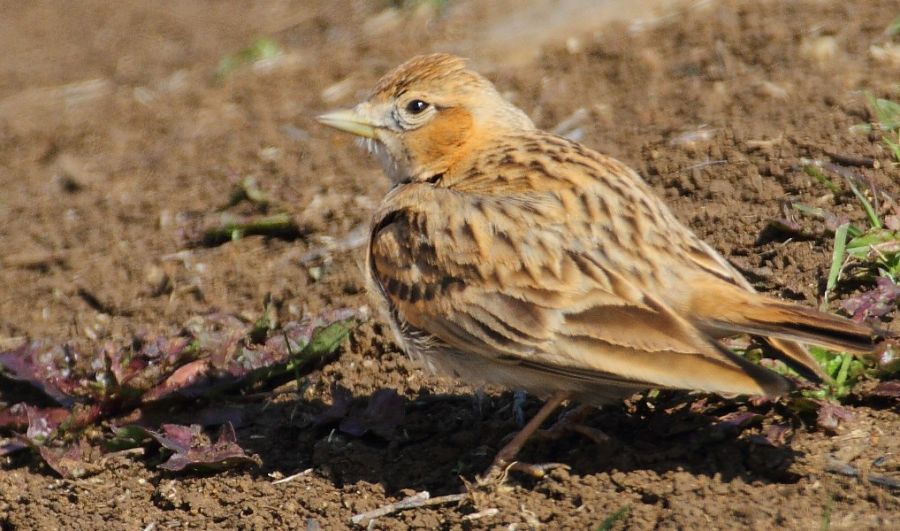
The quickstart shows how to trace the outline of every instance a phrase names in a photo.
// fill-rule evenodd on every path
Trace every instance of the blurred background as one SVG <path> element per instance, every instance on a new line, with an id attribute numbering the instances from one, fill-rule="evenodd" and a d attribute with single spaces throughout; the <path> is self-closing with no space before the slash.
<path id="1" fill-rule="evenodd" d="M 49 337 L 94 336 L 114 335 L 116 323 L 149 326 L 182 322 L 188 315 L 212 306 L 241 312 L 256 311 L 264 294 L 275 291 L 281 300 L 318 307 L 337 297 L 361 292 L 357 270 L 328 276 L 324 293 L 296 301 L 309 275 L 296 267 L 296 256 L 275 260 L 265 247 L 235 251 L 214 250 L 203 258 L 177 252 L 191 246 L 190 237 L 178 239 L 196 216 L 222 206 L 245 177 L 259 181 L 301 225 L 297 232 L 316 238 L 342 237 L 361 224 L 386 185 L 355 149 L 323 142 L 332 135 L 312 120 L 319 112 L 358 101 L 383 72 L 417 53 L 448 51 L 471 57 L 475 66 L 502 79 L 516 80 L 537 65 L 543 46 L 558 46 L 579 54 L 608 21 L 621 20 L 626 28 L 648 24 L 694 3 L 654 1 L 471 2 L 425 1 L 340 1 L 334 2 L 74 2 L 4 2 L 0 24 L 0 158 L 0 240 L 4 249 L 0 285 L 0 335 Z M 503 88 L 513 96 L 521 88 L 521 104 L 545 125 L 591 102 L 552 101 L 562 90 L 547 78 L 545 89 L 507 83 Z M 301 241 L 296 253 L 309 252 Z"/>
<path id="2" fill-rule="evenodd" d="M 349 138 L 315 123 L 317 114 L 361 101 L 380 76 L 415 54 L 443 51 L 465 56 L 540 127 L 576 140 L 634 166 L 685 222 L 766 292 L 897 329 L 900 127 L 900 5 L 896 0 L 545 0 L 101 1 L 0 1 L 0 365 L 37 386 L 0 379 L 0 528 L 56 527 L 67 518 L 128 528 L 178 526 L 342 528 L 353 515 L 425 489 L 437 494 L 460 492 L 517 424 L 511 411 L 540 405 L 492 388 L 473 402 L 474 388 L 425 374 L 397 350 L 389 331 L 371 317 L 361 268 L 369 218 L 389 186 L 376 164 Z M 727 401 L 665 396 L 595 413 L 590 421 L 627 444 L 598 445 L 579 437 L 534 444 L 526 459 L 565 461 L 573 470 L 536 483 L 517 483 L 470 506 L 420 509 L 385 522 L 385 528 L 513 525 L 588 528 L 828 528 L 888 528 L 900 513 L 898 498 L 862 482 L 821 472 L 833 450 L 846 465 L 889 475 L 900 471 L 895 376 L 836 352 L 822 352 L 823 365 L 843 383 L 816 396 L 852 402 L 852 415 L 823 401 L 780 405 Z M 211 372 L 203 356 L 248 344 L 259 352 L 288 328 L 315 317 L 333 321 L 339 308 L 358 317 L 358 327 L 343 330 L 329 363 L 311 366 L 301 379 L 209 397 L 200 392 L 158 407 L 159 392 L 182 391 Z M 155 467 L 160 460 L 142 440 L 152 458 L 111 457 L 99 465 L 86 454 L 113 440 L 113 428 L 153 411 L 151 429 L 163 422 L 235 425 L 241 447 L 261 457 L 260 469 L 177 479 Z M 351 416 L 373 403 L 390 417 L 367 434 L 336 428 L 335 403 Z M 72 432 L 55 431 L 79 392 L 102 405 Z M 167 354 L 210 336 L 215 347 L 194 351 L 141 380 Z M 834 250 L 841 225 L 853 249 L 835 259 Z M 34 390 L 48 381 L 65 391 L 54 399 Z M 498 509 L 474 524 L 462 518 L 486 508 Z M 138 389 L 123 403 L 123 373 Z M 60 455 L 80 465 L 58 471 Z M 42 413 L 15 407 L 21 402 L 43 407 Z M 749 353 L 747 341 L 729 346 Z M 93 477 L 79 483 L 73 470 Z"/>

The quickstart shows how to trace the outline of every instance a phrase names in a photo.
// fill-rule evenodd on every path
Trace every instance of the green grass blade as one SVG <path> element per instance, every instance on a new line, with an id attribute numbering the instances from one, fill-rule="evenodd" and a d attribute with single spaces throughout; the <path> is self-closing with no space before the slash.
<path id="1" fill-rule="evenodd" d="M 830 531 L 831 527 L 831 516 L 833 504 L 833 500 L 830 496 L 823 507 L 820 528 L 821 531 Z"/>
<path id="2" fill-rule="evenodd" d="M 893 231 L 886 229 L 873 229 L 865 233 L 858 236 L 853 236 L 852 229 L 848 231 L 850 238 L 846 245 L 846 251 L 849 255 L 862 260 L 870 257 L 879 253 L 873 251 L 881 248 L 885 249 L 886 256 L 883 257 L 890 262 L 890 256 L 898 253 L 891 244 L 900 242 L 900 231 Z"/>
<path id="3" fill-rule="evenodd" d="M 894 36 L 900 34 L 900 16 L 897 16 L 893 21 L 888 27 L 886 31 L 889 36 Z"/>
<path id="4" fill-rule="evenodd" d="M 613 528 L 615 524 L 629 515 L 631 509 L 630 505 L 625 505 L 603 520 L 596 529 L 596 531 L 609 531 Z"/>
<path id="5" fill-rule="evenodd" d="M 825 219 L 826 215 L 825 210 L 818 207 L 814 207 L 800 203 L 792 203 L 791 206 L 794 209 L 807 216 L 818 219 Z"/>
<path id="6" fill-rule="evenodd" d="M 827 302 L 829 294 L 831 293 L 836 285 L 839 274 L 844 260 L 849 223 L 844 223 L 839 226 L 835 232 L 835 240 L 831 266 L 829 272 L 824 299 Z"/>
<path id="7" fill-rule="evenodd" d="M 883 131 L 892 131 L 900 128 L 900 104 L 886 99 L 876 98 L 870 94 L 865 94 L 880 126 Z"/>
<path id="8" fill-rule="evenodd" d="M 818 167 L 811 165 L 804 166 L 804 172 L 808 175 L 814 178 L 821 184 L 828 188 L 833 194 L 838 195 L 840 192 L 840 188 L 821 171 Z"/>
<path id="9" fill-rule="evenodd" d="M 841 365 L 836 376 L 835 381 L 838 388 L 843 387 L 847 381 L 848 377 L 848 373 L 852 359 L 852 355 L 847 353 L 841 353 Z"/>
<path id="10" fill-rule="evenodd" d="M 882 223 L 872 205 L 865 196 L 858 188 L 851 178 L 846 179 L 846 180 L 852 191 L 859 200 L 863 207 L 873 227 L 879 230 L 882 226 Z"/>
<path id="11" fill-rule="evenodd" d="M 827 213 L 824 209 L 818 207 L 814 207 L 800 203 L 792 203 L 791 207 L 802 214 L 809 217 L 822 220 L 827 222 L 828 218 L 831 214 Z M 863 235 L 865 232 L 851 224 L 849 224 L 848 233 L 850 237 L 855 238 Z"/>
<path id="12" fill-rule="evenodd" d="M 898 135 L 898 142 L 896 143 L 892 141 L 889 137 L 885 136 L 883 139 L 884 143 L 889 147 L 893 154 L 893 155 L 898 162 L 900 162 L 900 135 Z"/>

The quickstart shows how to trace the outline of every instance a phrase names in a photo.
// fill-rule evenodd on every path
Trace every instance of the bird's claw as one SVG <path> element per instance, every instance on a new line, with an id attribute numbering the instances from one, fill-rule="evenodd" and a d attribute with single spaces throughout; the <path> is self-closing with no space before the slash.
<path id="1" fill-rule="evenodd" d="M 477 484 L 482 487 L 492 485 L 501 484 L 505 482 L 510 472 L 515 472 L 527 475 L 535 479 L 541 479 L 545 477 L 549 471 L 559 469 L 570 470 L 569 466 L 563 463 L 547 463 L 535 464 L 516 461 L 507 464 L 495 463 L 490 466 L 482 476 L 476 478 Z"/>

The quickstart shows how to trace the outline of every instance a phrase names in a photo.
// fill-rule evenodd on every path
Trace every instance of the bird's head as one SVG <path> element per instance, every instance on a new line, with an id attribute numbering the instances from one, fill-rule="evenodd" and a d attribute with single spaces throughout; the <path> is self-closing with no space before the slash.
<path id="1" fill-rule="evenodd" d="M 524 113 L 502 97 L 488 80 L 466 67 L 464 59 L 448 54 L 434 54 L 415 57 L 386 74 L 377 84 L 370 97 L 352 109 L 336 111 L 317 117 L 321 123 L 360 136 L 367 148 L 378 157 L 385 171 L 394 183 L 430 180 L 449 171 L 469 154 L 473 148 L 486 142 L 493 136 L 516 130 L 533 129 L 533 123 Z"/>

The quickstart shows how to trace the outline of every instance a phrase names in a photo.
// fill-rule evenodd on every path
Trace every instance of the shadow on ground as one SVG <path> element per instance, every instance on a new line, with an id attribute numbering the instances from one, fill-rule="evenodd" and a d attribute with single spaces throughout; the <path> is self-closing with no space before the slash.
<path id="1" fill-rule="evenodd" d="M 357 438 L 330 426 L 316 426 L 312 419 L 327 407 L 320 402 L 286 402 L 263 407 L 238 432 L 242 444 L 263 458 L 260 472 L 313 469 L 340 486 L 360 482 L 381 483 L 389 494 L 406 489 L 436 493 L 455 492 L 486 469 L 497 451 L 518 428 L 513 413 L 514 393 L 508 392 L 496 396 L 423 394 L 404 403 L 405 417 L 391 440 L 369 434 Z M 689 410 L 696 397 L 675 393 L 653 404 L 646 401 L 594 411 L 584 424 L 603 431 L 611 440 L 599 444 L 573 431 L 554 438 L 537 436 L 523 449 L 521 460 L 535 463 L 558 462 L 569 466 L 573 475 L 651 470 L 659 474 L 679 470 L 729 481 L 740 476 L 745 482 L 792 483 L 799 478 L 788 471 L 797 454 L 788 446 L 775 446 L 765 443 L 762 437 L 739 437 L 744 429 L 736 424 Z M 530 397 L 523 406 L 526 417 L 536 412 L 541 402 Z M 715 413 L 737 410 L 734 404 L 723 403 Z M 370 395 L 354 396 L 355 404 L 367 404 Z M 517 474 L 513 480 L 527 483 L 534 480 Z M 752 429 L 754 420 L 742 426 Z"/>

